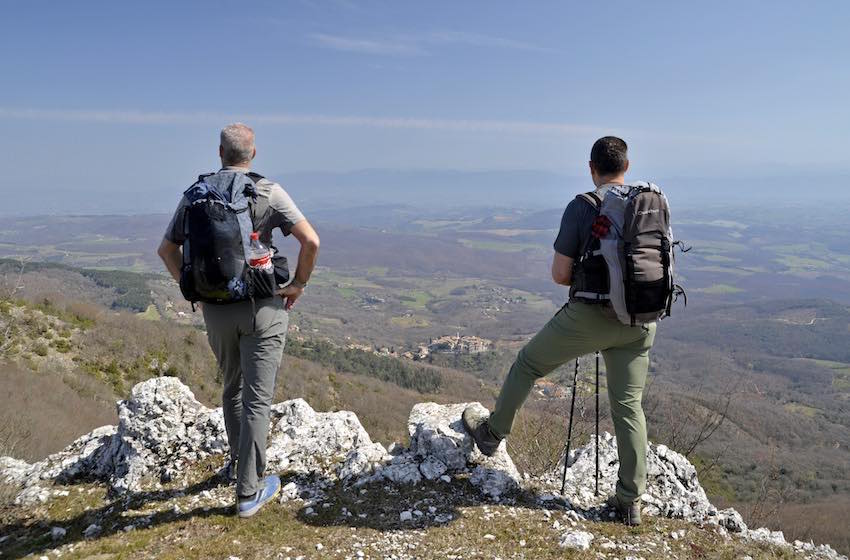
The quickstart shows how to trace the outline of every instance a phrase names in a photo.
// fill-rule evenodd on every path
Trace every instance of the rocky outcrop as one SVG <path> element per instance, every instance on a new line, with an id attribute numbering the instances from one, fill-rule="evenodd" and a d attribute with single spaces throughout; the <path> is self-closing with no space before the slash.
<path id="1" fill-rule="evenodd" d="M 169 481 L 179 476 L 186 466 L 212 455 L 225 453 L 228 448 L 221 409 L 208 409 L 198 402 L 189 388 L 173 377 L 160 377 L 143 382 L 133 388 L 130 399 L 118 403 L 119 425 L 100 428 L 78 439 L 63 451 L 32 465 L 9 458 L 0 458 L 0 480 L 22 486 L 17 503 L 47 500 L 49 493 L 42 488 L 47 481 L 65 482 L 79 479 L 100 480 L 108 483 L 114 492 L 120 493 L 141 491 L 149 485 Z M 301 398 L 273 405 L 270 440 L 267 453 L 269 470 L 319 475 L 330 479 L 359 477 L 371 473 L 374 467 L 389 458 L 382 445 L 374 443 L 352 412 L 317 413 Z"/>
<path id="2" fill-rule="evenodd" d="M 647 456 L 647 489 L 642 497 L 644 514 L 654 515 L 700 522 L 716 523 L 733 532 L 742 532 L 747 529 L 740 515 L 733 509 L 720 511 L 710 503 L 699 481 L 695 467 L 683 456 L 662 445 L 650 444 Z M 588 509 L 599 506 L 610 495 L 614 492 L 619 465 L 616 440 L 611 434 L 606 433 L 599 436 L 599 495 L 595 495 L 596 450 L 593 442 L 570 453 L 566 479 L 565 496 L 573 506 Z M 560 489 L 562 472 L 559 468 L 540 479 L 549 490 Z"/>
<path id="3" fill-rule="evenodd" d="M 519 486 L 519 474 L 503 445 L 494 457 L 485 457 L 476 450 L 461 425 L 460 416 L 466 404 L 453 405 L 421 404 L 415 406 L 409 418 L 410 448 L 399 446 L 392 457 L 380 443 L 374 443 L 353 412 L 316 412 L 301 398 L 273 405 L 267 457 L 269 471 L 317 477 L 326 481 L 362 484 L 369 481 L 384 480 L 400 484 L 417 484 L 423 480 L 450 479 L 450 475 L 469 472 L 471 482 L 487 495 L 496 499 Z M 142 382 L 133 388 L 130 399 L 118 402 L 119 425 L 99 428 L 75 441 L 63 451 L 32 465 L 12 458 L 0 458 L 0 480 L 21 486 L 18 503 L 45 501 L 51 496 L 46 487 L 49 481 L 66 482 L 80 479 L 105 481 L 115 493 L 135 492 L 177 478 L 187 466 L 214 455 L 227 453 L 228 447 L 221 408 L 209 409 L 198 402 L 191 390 L 175 377 L 161 377 Z"/>
<path id="4" fill-rule="evenodd" d="M 269 470 L 319 482 L 310 489 L 291 482 L 283 489 L 284 500 L 321 492 L 321 488 L 333 482 L 356 487 L 371 482 L 414 485 L 433 480 L 450 485 L 457 477 L 466 479 L 490 500 L 503 501 L 518 489 L 534 494 L 542 505 L 558 501 L 571 525 L 599 519 L 607 512 L 601 505 L 616 483 L 618 464 L 616 440 L 608 433 L 599 437 L 600 494 L 594 494 L 595 450 L 593 442 L 572 452 L 568 460 L 566 493 L 560 496 L 561 469 L 539 478 L 521 477 L 502 443 L 493 457 L 483 457 L 461 425 L 461 413 L 468 406 L 482 406 L 478 403 L 450 404 L 423 403 L 414 406 L 408 419 L 409 445 L 391 445 L 391 452 L 372 440 L 353 412 L 316 412 L 301 398 L 273 405 L 267 457 Z M 0 457 L 0 482 L 18 486 L 17 504 L 43 502 L 66 491 L 53 484 L 81 480 L 101 480 L 116 494 L 138 492 L 180 477 L 187 467 L 210 456 L 226 454 L 228 450 L 221 409 L 208 409 L 196 400 L 191 390 L 174 377 L 150 379 L 134 387 L 130 398 L 118 403 L 119 425 L 99 428 L 79 438 L 62 451 L 33 464 L 8 457 Z M 643 498 L 645 514 L 683 519 L 714 526 L 718 532 L 738 533 L 742 539 L 784 547 L 812 558 L 842 558 L 829 547 L 797 542 L 788 544 L 781 532 L 747 528 L 739 514 L 732 509 L 719 511 L 709 501 L 698 479 L 696 469 L 681 455 L 662 445 L 650 445 L 648 456 L 648 485 Z M 561 546 L 586 551 L 594 537 L 584 528 L 569 527 L 559 540 Z"/>
<path id="5" fill-rule="evenodd" d="M 434 480 L 441 478 L 450 480 L 451 475 L 470 472 L 470 482 L 486 495 L 496 499 L 519 487 L 520 476 L 503 443 L 492 457 L 486 457 L 475 448 L 471 438 L 462 427 L 461 414 L 467 406 L 482 406 L 478 403 L 443 405 L 432 403 L 422 403 L 414 406 L 408 419 L 408 429 L 410 436 L 410 446 L 391 460 L 390 464 L 378 469 L 372 480 L 381 478 L 397 483 L 415 484 L 423 479 Z"/>

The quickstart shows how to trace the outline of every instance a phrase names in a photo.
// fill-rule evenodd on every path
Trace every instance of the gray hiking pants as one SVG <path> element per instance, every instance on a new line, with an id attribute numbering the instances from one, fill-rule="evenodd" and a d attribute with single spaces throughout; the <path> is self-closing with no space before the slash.
<path id="1" fill-rule="evenodd" d="M 265 472 L 270 410 L 275 389 L 276 375 L 280 365 L 288 326 L 288 314 L 285 310 L 282 297 L 255 300 L 254 305 L 249 301 L 223 305 L 204 304 L 202 308 L 210 345 L 217 359 L 223 378 L 223 412 L 232 461 L 237 461 L 237 496 L 251 496 L 261 489 L 260 480 Z"/>

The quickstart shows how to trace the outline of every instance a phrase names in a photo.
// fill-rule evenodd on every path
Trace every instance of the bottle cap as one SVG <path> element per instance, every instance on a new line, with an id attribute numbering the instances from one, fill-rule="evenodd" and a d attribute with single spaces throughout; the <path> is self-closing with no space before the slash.
<path id="1" fill-rule="evenodd" d="M 250 235 L 250 239 L 253 240 L 258 240 L 259 238 L 259 233 L 257 232 L 252 232 Z"/>

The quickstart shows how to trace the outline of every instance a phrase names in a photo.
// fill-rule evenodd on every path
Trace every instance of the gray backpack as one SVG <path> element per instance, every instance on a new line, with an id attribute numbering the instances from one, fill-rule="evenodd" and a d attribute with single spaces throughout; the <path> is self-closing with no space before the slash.
<path id="1" fill-rule="evenodd" d="M 672 302 L 685 292 L 673 280 L 673 248 L 680 242 L 674 241 L 670 221 L 670 211 L 667 199 L 659 187 L 651 183 L 638 182 L 630 185 L 613 185 L 601 200 L 593 193 L 578 195 L 599 210 L 589 241 L 576 265 L 581 279 L 591 270 L 606 272 L 604 281 L 574 283 L 571 296 L 579 299 L 600 302 L 609 300 L 620 322 L 632 326 L 650 323 L 670 315 Z"/>

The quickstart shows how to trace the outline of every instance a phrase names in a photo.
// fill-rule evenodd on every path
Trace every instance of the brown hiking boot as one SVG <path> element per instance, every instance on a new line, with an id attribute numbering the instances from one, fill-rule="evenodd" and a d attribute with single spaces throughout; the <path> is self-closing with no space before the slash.
<path id="1" fill-rule="evenodd" d="M 636 526 L 641 524 L 640 500 L 636 500 L 630 504 L 623 503 L 615 494 L 608 498 L 606 505 L 616 513 L 618 519 L 622 520 L 625 525 Z"/>
<path id="2" fill-rule="evenodd" d="M 462 415 L 462 422 L 465 429 L 472 437 L 479 450 L 486 456 L 492 456 L 496 451 L 503 438 L 496 437 L 490 430 L 488 423 L 489 414 L 482 413 L 479 407 L 475 406 L 470 406 L 465 409 Z"/>

